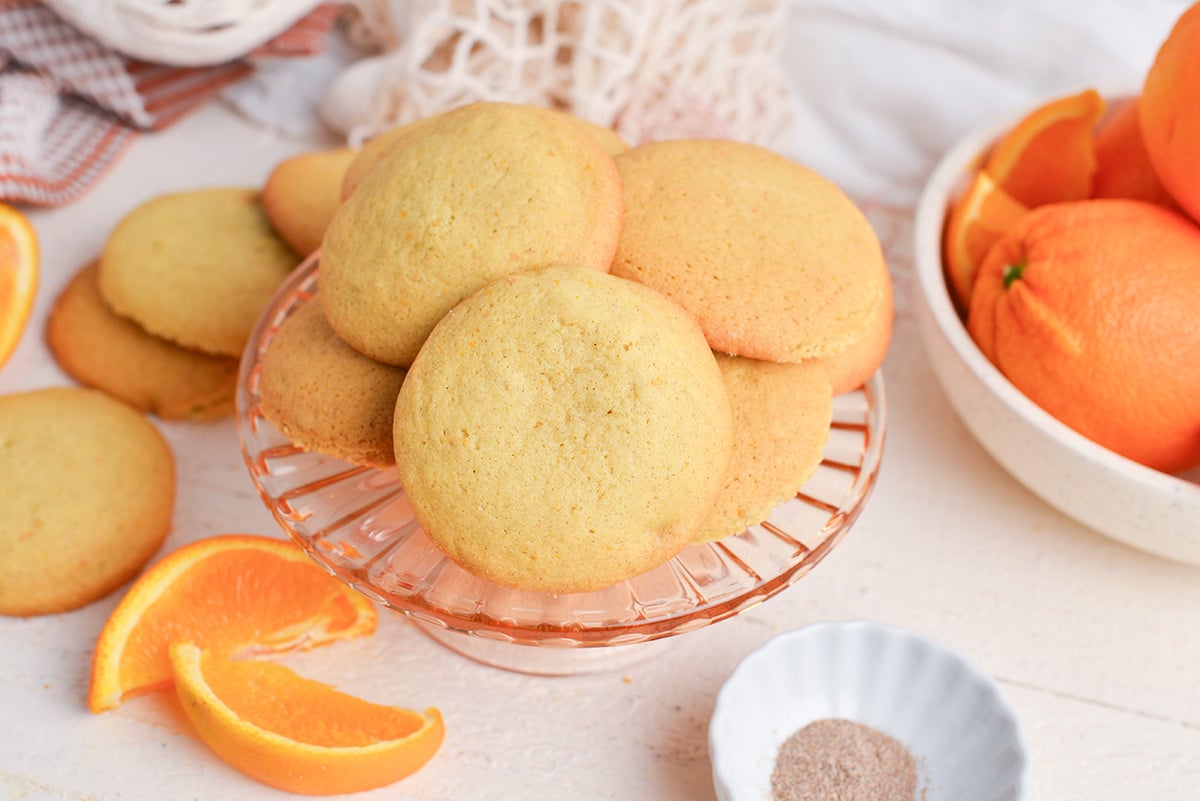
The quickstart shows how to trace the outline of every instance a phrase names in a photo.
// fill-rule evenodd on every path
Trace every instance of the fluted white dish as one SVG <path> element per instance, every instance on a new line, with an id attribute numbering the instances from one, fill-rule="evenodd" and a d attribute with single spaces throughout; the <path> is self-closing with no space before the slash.
<path id="1" fill-rule="evenodd" d="M 718 694 L 708 733 L 715 788 L 719 801 L 771 801 L 770 780 L 779 746 L 795 731 L 820 718 L 845 718 L 873 727 L 904 744 L 917 761 L 920 782 L 917 797 L 927 801 L 1026 801 L 1030 796 L 1030 762 L 1022 727 L 994 681 L 949 649 L 909 630 L 863 621 L 816 624 L 776 636 L 742 660 Z"/>
<path id="2" fill-rule="evenodd" d="M 914 225 L 917 319 L 931 366 L 961 420 L 985 449 L 1019 482 L 1052 506 L 1086 526 L 1133 547 L 1173 560 L 1200 565 L 1200 468 L 1184 476 L 1168 475 L 1134 462 L 1087 439 L 1046 412 L 1010 383 L 976 346 L 952 302 L 945 278 L 942 257 L 942 233 L 948 208 L 978 166 L 980 156 L 1016 119 L 984 127 L 967 135 L 945 155 L 928 180 L 917 207 Z M 1110 96 L 1109 109 L 1117 107 L 1122 98 Z"/>

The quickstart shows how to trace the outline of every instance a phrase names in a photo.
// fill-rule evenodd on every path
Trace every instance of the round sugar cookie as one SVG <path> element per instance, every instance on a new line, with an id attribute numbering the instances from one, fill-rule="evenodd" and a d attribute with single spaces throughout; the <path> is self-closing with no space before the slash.
<path id="1" fill-rule="evenodd" d="M 211 188 L 164 195 L 146 202 L 125 216 L 111 233 L 100 259 L 100 288 L 105 301 L 117 314 L 132 319 L 151 333 L 187 347 L 219 355 L 239 357 L 259 315 L 281 282 L 300 261 L 295 252 L 275 233 L 265 214 L 257 190 L 241 188 Z"/>
<path id="2" fill-rule="evenodd" d="M 708 516 L 726 474 L 732 439 L 732 418 L 720 371 L 695 322 L 675 304 L 646 287 L 581 267 L 555 267 L 510 276 L 489 284 L 454 308 L 438 325 L 413 364 L 398 397 L 395 425 L 397 468 L 417 518 L 434 543 L 468 571 L 505 587 L 563 593 L 598 590 L 657 566 L 685 547 Z"/>
<path id="3" fill-rule="evenodd" d="M 365 143 L 347 170 L 341 188 L 341 195 L 343 199 L 352 195 L 367 173 L 377 165 L 401 137 L 435 119 L 437 114 L 383 131 Z M 612 157 L 630 148 L 616 132 L 604 126 L 575 117 L 567 112 L 553 109 L 553 113 L 559 114 L 583 127 L 588 133 L 592 135 Z"/>
<path id="4" fill-rule="evenodd" d="M 864 384 L 876 370 L 880 368 L 885 358 L 891 339 L 894 314 L 892 282 L 889 275 L 885 282 L 884 302 L 876 306 L 870 318 L 867 330 L 861 338 L 840 352 L 823 358 L 811 360 L 822 364 L 828 369 L 834 396 L 856 389 Z"/>
<path id="5" fill-rule="evenodd" d="M 497 103 L 477 103 L 450 111 L 399 140 L 335 214 L 324 239 L 321 258 L 321 301 L 330 324 L 341 338 L 365 355 L 390 364 L 409 365 L 432 328 L 451 307 L 484 284 L 508 274 L 555 264 L 573 264 L 608 272 L 620 232 L 623 209 L 619 176 L 612 158 L 576 123 L 546 109 Z"/>
<path id="6" fill-rule="evenodd" d="M 887 270 L 878 239 L 864 215 L 838 187 L 815 172 L 763 148 L 737 142 L 714 140 L 672 140 L 641 145 L 618 156 L 627 210 L 619 250 L 612 267 L 613 274 L 639 281 L 663 292 L 697 317 L 713 350 L 765 360 L 789 362 L 839 353 L 865 336 L 877 306 L 883 303 Z"/>
<path id="7" fill-rule="evenodd" d="M 397 396 L 405 374 L 404 369 L 371 360 L 349 347 L 335 335 L 325 319 L 319 303 L 311 301 L 286 319 L 273 336 L 261 361 L 259 390 L 263 412 L 283 434 L 302 448 L 358 464 L 382 467 L 394 464 L 392 428 Z"/>
<path id="8" fill-rule="evenodd" d="M 724 485 L 712 514 L 696 537 L 696 541 L 709 541 L 738 533 L 765 520 L 775 506 L 794 495 L 816 470 L 829 437 L 833 396 L 827 371 L 817 362 L 778 363 L 717 354 L 717 360 L 730 401 L 734 423 L 733 453 Z"/>
<path id="9" fill-rule="evenodd" d="M 400 138 L 436 120 L 439 115 L 435 115 L 415 120 L 409 123 L 396 126 L 381 132 L 365 142 L 347 168 L 340 189 L 340 195 L 343 201 L 354 193 L 367 174 L 377 166 L 390 151 Z"/>
<path id="10" fill-rule="evenodd" d="M 134 575 L 159 548 L 169 530 L 175 494 L 174 462 L 171 450 L 155 426 L 133 408 L 95 389 L 53 388 L 0 396 L 0 475 L 5 476 L 5 491 L 0 494 L 0 568 L 0 614 L 26 616 L 69 611 L 108 594 Z"/>
<path id="11" fill-rule="evenodd" d="M 49 315 L 46 332 L 49 348 L 63 371 L 82 384 L 99 389 L 139 409 L 166 419 L 211 420 L 231 415 L 234 409 L 239 360 L 186 349 L 150 334 L 130 320 L 117 316 L 105 305 L 98 286 L 99 266 L 93 261 L 78 272 L 59 295 Z"/>
<path id="12" fill-rule="evenodd" d="M 300 154 L 280 162 L 269 174 L 262 191 L 262 204 L 267 217 L 278 234 L 299 255 L 308 255 L 320 246 L 327 225 L 341 202 L 341 189 L 345 173 L 358 154 L 357 150 L 349 148 L 336 148 Z"/>

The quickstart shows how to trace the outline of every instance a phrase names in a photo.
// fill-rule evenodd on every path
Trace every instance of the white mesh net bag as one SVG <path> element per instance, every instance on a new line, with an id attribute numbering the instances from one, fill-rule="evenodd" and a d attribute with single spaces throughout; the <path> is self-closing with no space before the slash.
<path id="1" fill-rule="evenodd" d="M 498 100 L 564 108 L 582 118 L 614 128 L 629 143 L 684 137 L 722 137 L 778 148 L 790 131 L 795 104 L 779 58 L 786 18 L 786 0 L 576 0 L 350 0 L 355 12 L 349 32 L 357 42 L 380 52 L 355 64 L 336 80 L 321 109 L 325 121 L 357 143 L 389 127 L 476 100 Z"/>

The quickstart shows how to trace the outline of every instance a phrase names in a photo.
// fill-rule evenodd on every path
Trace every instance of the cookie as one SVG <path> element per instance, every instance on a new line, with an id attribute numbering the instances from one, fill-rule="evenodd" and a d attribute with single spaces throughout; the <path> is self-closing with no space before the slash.
<path id="1" fill-rule="evenodd" d="M 325 229 L 341 201 L 341 188 L 345 173 L 358 154 L 357 150 L 349 148 L 338 148 L 301 154 L 280 162 L 270 173 L 262 191 L 262 205 L 268 219 L 278 234 L 297 254 L 307 255 L 320 247 Z"/>
<path id="2" fill-rule="evenodd" d="M 343 200 L 353 194 L 367 174 L 379 164 L 401 137 L 436 120 L 438 115 L 417 119 L 407 124 L 396 126 L 380 133 L 369 140 L 359 149 L 356 156 L 347 168 L 340 189 L 340 195 Z"/>
<path id="3" fill-rule="evenodd" d="M 343 199 L 352 195 L 367 173 L 379 163 L 399 138 L 428 122 L 436 119 L 436 115 L 417 120 L 408 124 L 394 127 L 375 136 L 364 145 L 347 170 L 341 189 L 341 195 Z M 580 125 L 612 156 L 628 150 L 629 146 L 611 129 L 592 122 L 577 118 L 564 111 L 554 110 L 554 112 Z"/>
<path id="4" fill-rule="evenodd" d="M 397 467 L 416 517 L 433 542 L 468 571 L 507 587 L 565 593 L 600 589 L 660 565 L 688 543 L 708 516 L 726 474 L 732 441 L 732 417 L 719 368 L 695 322 L 682 309 L 649 288 L 581 267 L 555 267 L 509 276 L 488 285 L 454 308 L 437 326 L 410 369 L 397 401 L 395 428 Z"/>
<path id="5" fill-rule="evenodd" d="M 339 209 L 328 228 L 321 252 L 321 301 L 330 325 L 343 340 L 365 355 L 387 364 L 410 365 L 426 336 L 451 307 L 488 282 L 509 274 L 556 264 L 571 264 L 607 272 L 617 247 L 623 209 L 619 176 L 612 158 L 579 125 L 560 114 L 528 106 L 481 102 L 450 111 L 400 139 Z"/>
<path id="6" fill-rule="evenodd" d="M 877 369 L 881 368 L 890 343 L 894 316 L 892 283 L 889 276 L 885 282 L 884 302 L 877 305 L 871 316 L 867 330 L 863 336 L 840 353 L 814 360 L 823 364 L 829 373 L 834 395 L 854 390 L 863 385 Z"/>
<path id="7" fill-rule="evenodd" d="M 26 616 L 69 611 L 105 596 L 134 575 L 160 547 L 169 529 L 175 494 L 174 462 L 171 450 L 155 426 L 133 408 L 95 389 L 53 388 L 0 396 L 0 475 L 5 476 L 5 491 L 0 494 L 0 569 L 0 614 Z"/>
<path id="8" fill-rule="evenodd" d="M 234 409 L 239 360 L 190 350 L 153 336 L 128 319 L 117 316 L 105 304 L 99 290 L 97 263 L 91 263 L 78 272 L 59 295 L 50 313 L 46 332 L 47 342 L 60 367 L 79 383 L 101 390 L 141 410 L 166 419 L 210 420 L 231 415 Z"/>
<path id="9" fill-rule="evenodd" d="M 302 448 L 358 464 L 385 467 L 394 463 L 392 427 L 397 395 L 406 373 L 403 369 L 373 361 L 349 347 L 336 336 L 327 324 L 318 302 L 310 301 L 284 321 L 271 339 L 261 361 L 258 389 L 263 412 L 285 436 Z"/>
<path id="10" fill-rule="evenodd" d="M 218 355 L 239 357 L 258 317 L 278 287 L 300 259 L 274 231 L 263 210 L 257 190 L 240 188 L 213 188 L 164 195 L 144 203 L 125 216 L 112 231 L 100 259 L 100 290 L 108 306 L 121 316 L 133 320 L 150 333 L 186 347 Z"/>
<path id="11" fill-rule="evenodd" d="M 887 270 L 877 236 L 861 212 L 839 188 L 817 173 L 763 148 L 730 141 L 673 140 L 642 145 L 618 156 L 627 210 L 619 250 L 612 267 L 613 274 L 642 282 L 666 294 L 696 316 L 715 351 L 765 360 L 790 362 L 835 355 L 864 337 L 878 306 L 884 302 Z"/>
<path id="12" fill-rule="evenodd" d="M 817 362 L 777 363 L 718 354 L 717 359 L 735 420 L 733 454 L 717 506 L 696 537 L 696 541 L 708 541 L 738 533 L 763 521 L 779 503 L 794 496 L 816 470 L 829 437 L 833 396 L 827 371 Z"/>

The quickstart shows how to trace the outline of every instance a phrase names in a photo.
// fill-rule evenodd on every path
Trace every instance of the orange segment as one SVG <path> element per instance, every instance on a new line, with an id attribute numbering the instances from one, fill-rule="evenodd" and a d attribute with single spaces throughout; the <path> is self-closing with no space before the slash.
<path id="1" fill-rule="evenodd" d="M 1028 209 L 996 184 L 989 174 L 981 171 L 975 174 L 970 184 L 951 209 L 945 229 L 944 251 L 948 275 L 955 298 L 964 309 L 969 308 L 971 293 L 977 271 L 992 244 L 1020 218 Z"/>
<path id="2" fill-rule="evenodd" d="M 170 650 L 176 689 L 185 710 L 203 740 L 227 763 L 261 782 L 289 792 L 316 795 L 351 793 L 381 787 L 399 780 L 421 768 L 433 757 L 444 739 L 444 726 L 438 709 L 430 708 L 421 714 L 411 710 L 375 704 L 335 690 L 324 684 L 298 675 L 284 666 L 260 660 L 230 660 L 190 643 L 176 643 Z"/>
<path id="3" fill-rule="evenodd" d="M 29 319 L 37 289 L 39 276 L 39 251 L 36 233 L 28 219 L 12 206 L 0 203 L 0 366 L 6 361 L 18 343 Z"/>
<path id="4" fill-rule="evenodd" d="M 1052 202 L 1084 199 L 1090 196 L 1096 162 L 1093 146 L 1093 131 L 1105 108 L 1105 103 L 1097 92 L 1091 89 L 1046 103 L 1029 114 L 1000 139 L 988 157 L 983 169 L 992 176 L 995 182 L 1019 202 L 1030 208 Z"/>
<path id="5" fill-rule="evenodd" d="M 255 653 L 307 648 L 374 632 L 377 614 L 371 602 L 319 569 L 298 547 L 286 541 L 250 535 L 224 535 L 196 541 L 171 553 L 138 579 L 112 613 L 100 634 L 94 654 L 88 703 L 94 713 L 114 707 L 129 695 L 171 686 L 173 677 L 167 648 L 174 642 L 188 640 L 224 654 Z"/>

